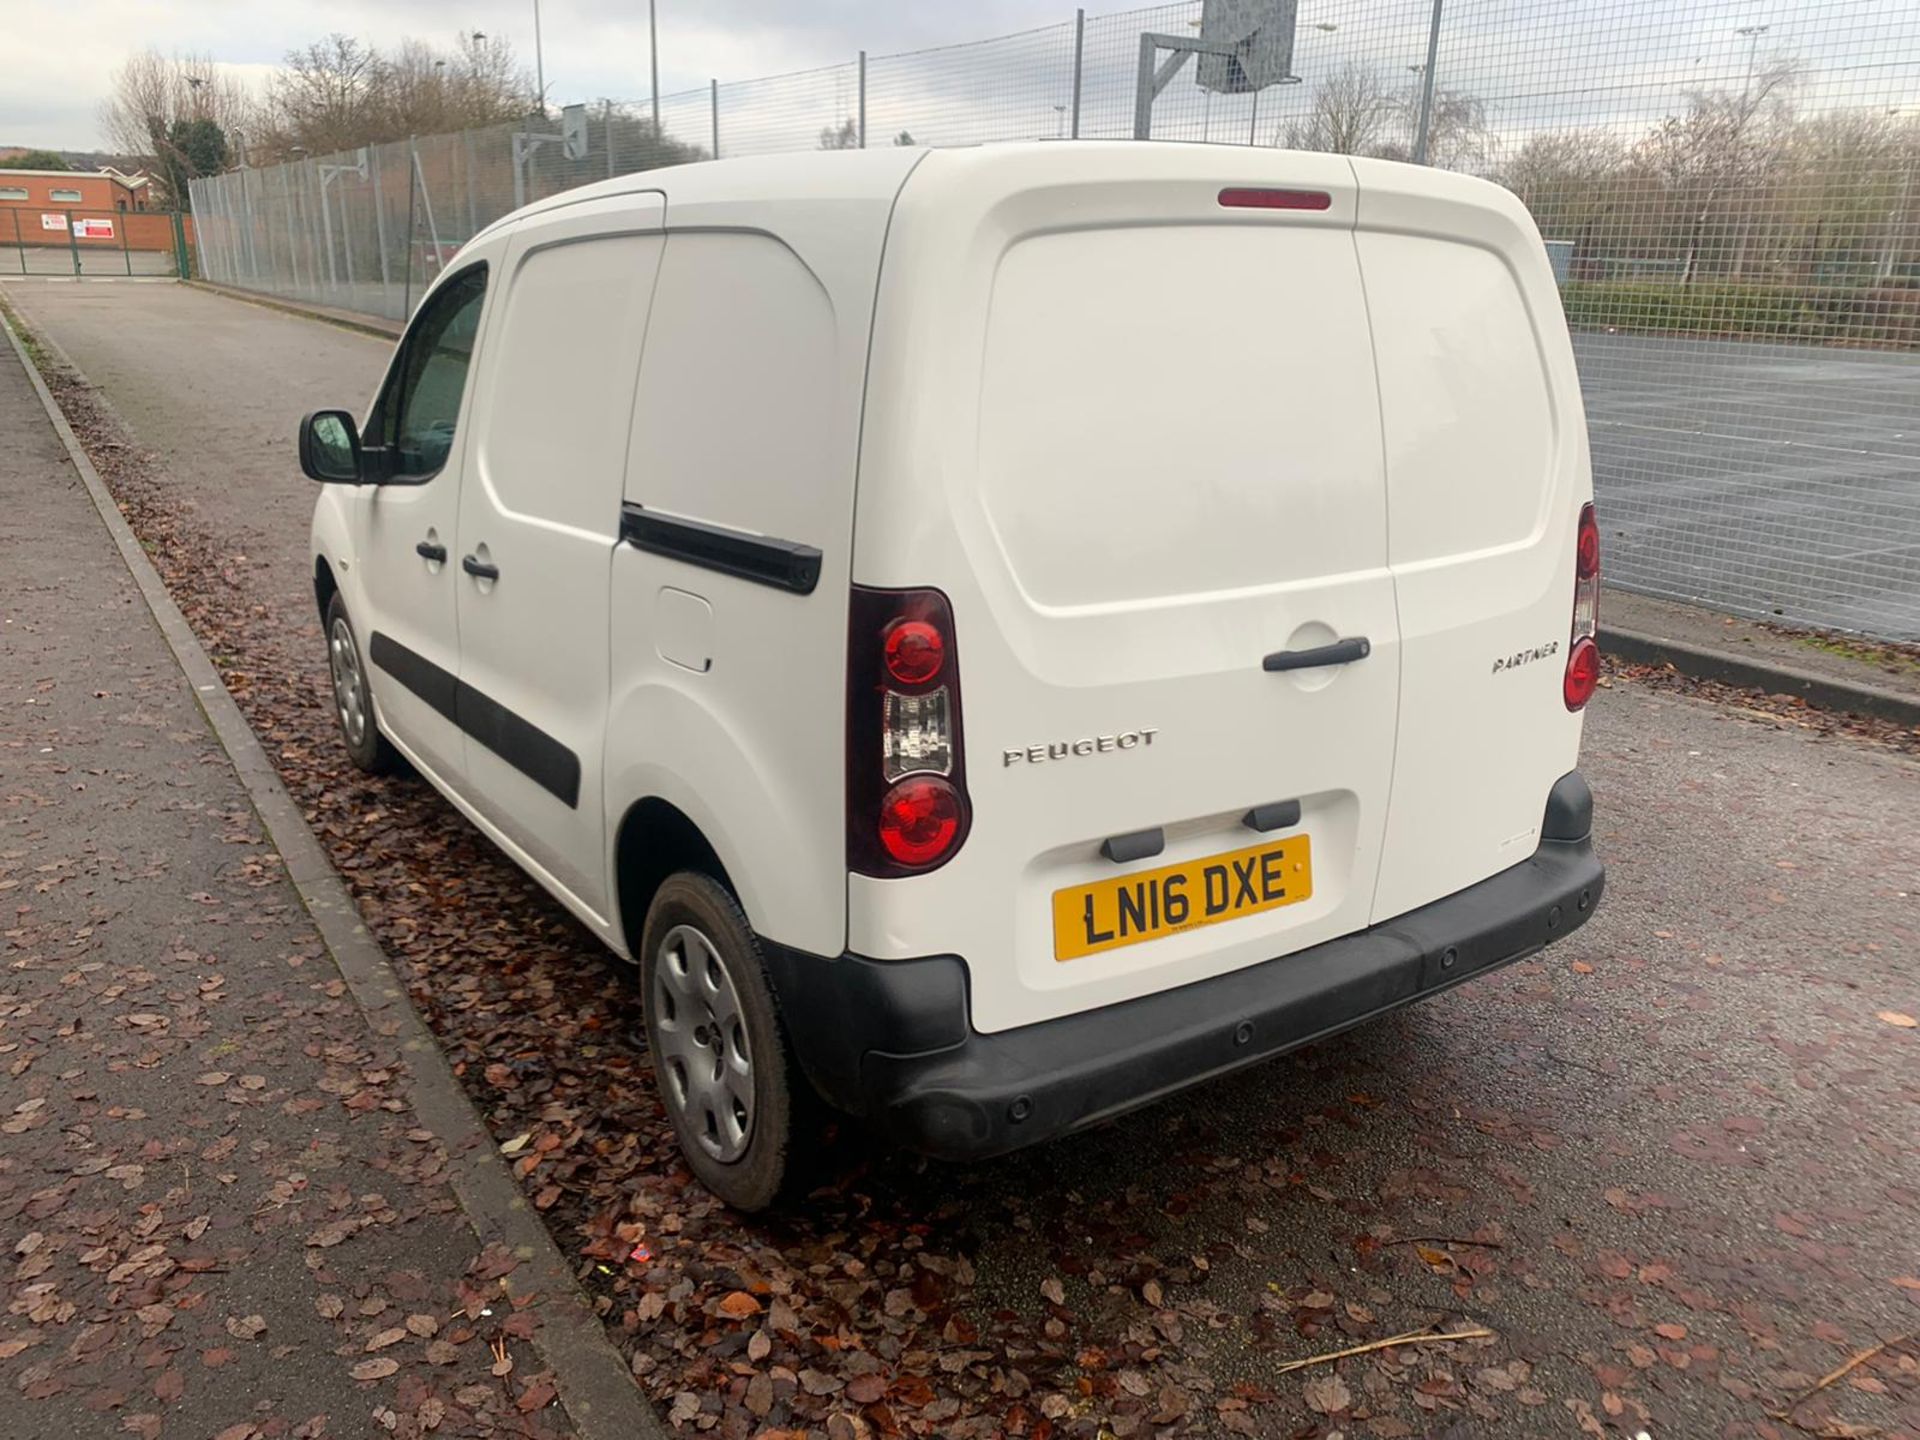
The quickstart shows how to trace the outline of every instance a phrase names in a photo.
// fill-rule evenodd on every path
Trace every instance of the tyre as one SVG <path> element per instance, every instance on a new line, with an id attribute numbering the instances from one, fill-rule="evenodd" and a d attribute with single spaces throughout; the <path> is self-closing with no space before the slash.
<path id="1" fill-rule="evenodd" d="M 696 872 L 678 872 L 657 890 L 645 920 L 640 961 L 645 1026 L 658 1084 L 682 1152 L 699 1181 L 729 1205 L 748 1213 L 766 1208 L 780 1196 L 789 1177 L 789 1153 L 808 1086 L 792 1060 L 754 936 L 736 900 L 719 882 Z"/>
<path id="2" fill-rule="evenodd" d="M 357 768 L 371 774 L 386 774 L 396 768 L 397 754 L 379 731 L 375 717 L 364 656 L 341 596 L 336 593 L 329 601 L 325 618 L 330 678 L 336 719 L 348 755 Z"/>

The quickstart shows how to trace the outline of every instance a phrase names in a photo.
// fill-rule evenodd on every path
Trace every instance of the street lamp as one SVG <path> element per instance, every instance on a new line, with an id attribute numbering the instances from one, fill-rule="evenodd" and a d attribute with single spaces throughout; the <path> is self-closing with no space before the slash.
<path id="1" fill-rule="evenodd" d="M 539 0 L 533 0 L 533 14 L 535 33 L 537 99 L 540 114 L 544 117 L 545 109 L 545 90 Z"/>
<path id="2" fill-rule="evenodd" d="M 1749 56 L 1745 87 L 1745 92 L 1750 93 L 1753 79 L 1759 39 L 1771 29 L 1769 24 L 1757 24 L 1739 27 L 1736 33 L 1749 39 Z"/>
<path id="3" fill-rule="evenodd" d="M 654 136 L 657 142 L 660 135 L 657 28 L 656 5 L 654 0 L 649 0 L 649 46 L 651 81 L 650 87 L 652 119 Z"/>

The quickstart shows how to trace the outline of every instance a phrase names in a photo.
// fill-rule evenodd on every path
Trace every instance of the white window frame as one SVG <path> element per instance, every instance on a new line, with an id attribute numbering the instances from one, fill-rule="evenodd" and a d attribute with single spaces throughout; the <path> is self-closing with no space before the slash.
<path id="1" fill-rule="evenodd" d="M 80 204 L 83 198 L 82 192 L 76 188 L 52 188 L 50 192 L 50 203 L 63 204 Z"/>
<path id="2" fill-rule="evenodd" d="M 26 201 L 29 197 L 29 191 L 23 186 L 8 186 L 0 186 L 0 200 L 15 201 Z"/>

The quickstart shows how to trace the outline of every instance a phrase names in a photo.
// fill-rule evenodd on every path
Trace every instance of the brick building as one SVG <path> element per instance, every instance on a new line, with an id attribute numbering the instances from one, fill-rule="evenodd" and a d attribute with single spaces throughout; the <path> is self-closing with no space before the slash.
<path id="1" fill-rule="evenodd" d="M 172 217 L 156 209 L 148 177 L 109 169 L 97 171 L 48 171 L 8 168 L 0 160 L 0 246 L 105 246 L 142 250 L 171 251 L 175 242 Z"/>

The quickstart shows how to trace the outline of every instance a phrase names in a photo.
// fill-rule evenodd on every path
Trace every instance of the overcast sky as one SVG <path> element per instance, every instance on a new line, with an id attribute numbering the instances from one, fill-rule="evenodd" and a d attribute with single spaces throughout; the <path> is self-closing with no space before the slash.
<path id="1" fill-rule="evenodd" d="M 95 111 L 125 53 L 151 45 L 164 52 L 203 52 L 248 74 L 262 75 L 292 49 L 336 29 L 383 47 L 409 35 L 447 46 L 459 32 L 476 30 L 511 40 L 530 72 L 534 61 L 533 0 L 332 0 L 324 6 L 283 0 L 14 0 L 4 21 L 6 64 L 0 71 L 0 143 L 75 149 L 103 145 Z M 742 79 L 839 62 L 862 49 L 882 53 L 969 40 L 1072 18 L 1073 6 L 1053 0 L 699 0 L 658 0 L 662 92 L 705 86 L 710 77 Z M 645 95 L 648 89 L 647 0 L 540 0 L 541 29 L 549 93 L 556 101 Z M 1091 4 L 1090 13 L 1125 7 Z"/>
<path id="2" fill-rule="evenodd" d="M 1056 133 L 1071 93 L 1073 4 L 1051 0 L 659 0 L 662 93 L 700 91 L 662 113 L 670 133 L 704 144 L 710 122 L 704 86 L 720 78 L 725 153 L 802 147 L 856 109 L 855 54 L 869 50 L 869 133 L 947 143 Z M 1510 145 L 1539 130 L 1606 124 L 1631 139 L 1685 106 L 1693 89 L 1740 90 L 1750 63 L 1791 56 L 1799 72 L 1794 98 L 1803 110 L 1837 107 L 1920 112 L 1920 5 L 1913 0 L 1446 0 L 1439 81 L 1480 98 L 1492 130 Z M 337 30 L 383 47 L 410 36 L 447 46 L 463 30 L 509 39 L 529 71 L 534 61 L 532 0 L 117 0 L 10 0 L 0 72 L 0 143 L 83 149 L 102 145 L 96 111 L 115 68 L 132 49 L 207 53 L 258 83 L 289 50 Z M 1154 135 L 1175 138 L 1274 142 L 1330 73 L 1356 59 L 1413 95 L 1423 59 L 1431 0 L 1302 0 L 1293 71 L 1308 83 L 1269 89 L 1258 98 L 1201 94 L 1189 67 L 1155 106 Z M 649 84 L 645 0 L 540 0 L 546 77 L 551 102 L 644 98 Z M 1083 134 L 1127 134 L 1140 29 L 1184 31 L 1197 2 L 1147 10 L 1109 0 L 1088 3 Z M 998 37 L 999 43 L 894 61 L 878 57 Z M 838 70 L 761 85 L 744 82 L 826 66 Z"/>

